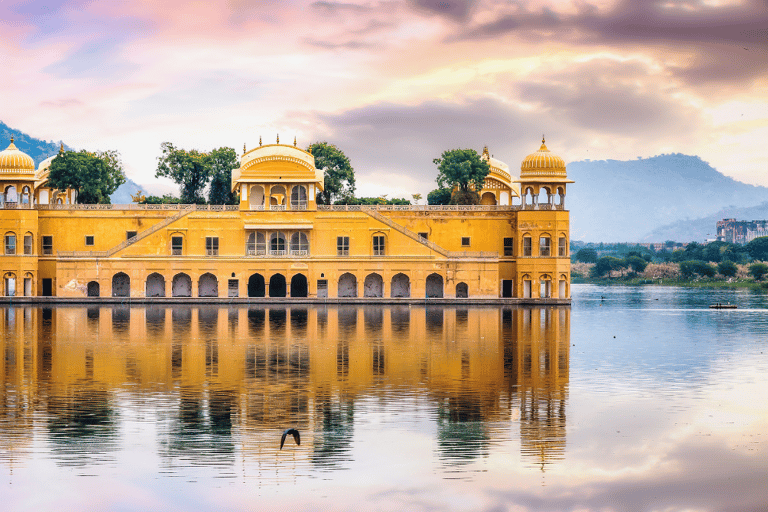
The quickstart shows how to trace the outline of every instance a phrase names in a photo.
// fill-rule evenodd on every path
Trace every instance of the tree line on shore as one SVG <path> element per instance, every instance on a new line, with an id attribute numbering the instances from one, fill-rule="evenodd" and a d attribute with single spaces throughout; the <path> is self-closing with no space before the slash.
<path id="1" fill-rule="evenodd" d="M 768 273 L 768 265 L 762 262 L 768 261 L 768 237 L 759 237 L 745 245 L 741 245 L 718 241 L 705 244 L 693 242 L 678 250 L 653 251 L 642 246 L 630 246 L 626 244 L 617 244 L 608 248 L 617 255 L 601 254 L 593 247 L 584 247 L 573 253 L 573 262 L 589 263 L 589 278 L 617 277 L 635 278 L 644 272 L 649 264 L 653 263 L 676 267 L 677 274 L 684 279 L 715 278 L 719 275 L 727 279 L 737 277 L 741 265 L 755 281 L 761 281 Z"/>
<path id="2" fill-rule="evenodd" d="M 238 156 L 234 148 L 220 147 L 207 152 L 180 148 L 169 142 L 162 142 L 155 177 L 168 178 L 179 186 L 179 195 L 144 196 L 138 190 L 135 201 L 146 204 L 237 204 L 240 200 L 231 190 L 231 172 L 239 166 Z M 83 204 L 110 204 L 110 196 L 126 179 L 120 155 L 117 151 L 65 151 L 63 147 L 50 164 L 48 184 L 51 188 L 63 190 L 68 188 L 77 190 L 77 202 Z M 440 158 L 433 159 L 438 171 L 436 180 L 438 188 L 428 194 L 428 204 L 478 204 L 480 199 L 478 193 L 490 169 L 488 163 L 473 149 L 444 150 Z M 316 194 L 317 204 L 405 205 L 412 204 L 410 200 L 402 198 L 387 198 L 386 193 L 376 197 L 356 197 L 355 173 L 348 157 L 334 144 L 323 141 L 310 144 L 306 150 L 314 156 L 316 168 L 322 170 L 324 175 L 324 189 Z M 412 193 L 412 202 L 417 203 L 423 196 Z"/>

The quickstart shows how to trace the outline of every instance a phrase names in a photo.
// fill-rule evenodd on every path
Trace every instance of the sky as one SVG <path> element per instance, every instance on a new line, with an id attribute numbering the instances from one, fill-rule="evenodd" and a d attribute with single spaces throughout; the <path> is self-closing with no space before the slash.
<path id="1" fill-rule="evenodd" d="M 259 141 L 293 143 L 305 148 L 314 141 L 332 142 L 348 155 L 356 173 L 358 196 L 406 197 L 435 188 L 436 168 L 432 161 L 446 149 L 487 147 L 519 175 L 519 163 L 538 148 L 543 133 L 550 149 L 566 161 L 638 158 L 677 152 L 700 156 L 722 173 L 748 183 L 768 186 L 768 2 L 762 0 L 585 0 L 552 1 L 500 0 L 273 1 L 219 0 L 193 1 L 35 1 L 0 0 L 0 121 L 41 139 L 60 141 L 79 149 L 120 151 L 127 176 L 152 192 L 161 142 L 204 151 L 223 146 L 252 149 Z"/>

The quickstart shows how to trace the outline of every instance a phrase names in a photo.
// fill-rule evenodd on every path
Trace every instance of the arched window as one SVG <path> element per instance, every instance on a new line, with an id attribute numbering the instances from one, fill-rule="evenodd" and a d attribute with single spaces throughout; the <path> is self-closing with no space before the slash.
<path id="1" fill-rule="evenodd" d="M 558 256 L 561 257 L 567 257 L 568 249 L 566 236 L 563 234 L 561 234 L 558 239 Z"/>
<path id="2" fill-rule="evenodd" d="M 468 298 L 468 286 L 465 282 L 461 282 L 456 285 L 456 298 Z"/>
<path id="3" fill-rule="evenodd" d="M 374 234 L 372 238 L 373 252 L 373 256 L 382 256 L 386 254 L 386 238 L 384 234 L 379 232 Z"/>
<path id="4" fill-rule="evenodd" d="M 98 282 L 96 281 L 90 281 L 87 285 L 87 296 L 90 297 L 99 297 L 100 295 L 100 286 Z"/>
<path id="5" fill-rule="evenodd" d="M 285 235 L 281 232 L 273 232 L 270 237 L 270 253 L 276 255 L 285 255 L 286 251 L 286 244 Z"/>
<path id="6" fill-rule="evenodd" d="M 540 237 L 539 244 L 539 257 L 548 257 L 552 255 L 551 246 L 551 240 L 550 236 L 545 234 Z"/>
<path id="7" fill-rule="evenodd" d="M 15 186 L 8 186 L 5 191 L 5 202 L 8 203 L 14 203 L 18 202 L 18 196 L 17 191 Z"/>
<path id="8" fill-rule="evenodd" d="M 307 205 L 307 192 L 306 188 L 302 185 L 297 185 L 292 188 L 291 197 L 291 209 L 306 209 Z"/>
<path id="9" fill-rule="evenodd" d="M 248 297 L 265 297 L 265 293 L 266 289 L 264 277 L 261 274 L 255 273 L 249 277 L 248 286 Z"/>
<path id="10" fill-rule="evenodd" d="M 28 205 L 30 202 L 30 190 L 28 186 L 24 186 L 22 190 L 21 199 L 20 201 L 22 205 L 23 204 Z"/>
<path id="11" fill-rule="evenodd" d="M 184 249 L 184 237 L 182 233 L 177 232 L 171 235 L 171 255 L 183 255 Z"/>
<path id="12" fill-rule="evenodd" d="M 5 234 L 4 241 L 4 248 L 5 246 L 4 253 L 6 255 L 16 255 L 16 236 L 14 232 L 9 232 Z"/>
<path id="13" fill-rule="evenodd" d="M 292 255 L 297 255 L 302 256 L 307 255 L 309 251 L 309 247 L 308 238 L 306 234 L 302 232 L 296 232 L 291 235 L 290 249 Z"/>

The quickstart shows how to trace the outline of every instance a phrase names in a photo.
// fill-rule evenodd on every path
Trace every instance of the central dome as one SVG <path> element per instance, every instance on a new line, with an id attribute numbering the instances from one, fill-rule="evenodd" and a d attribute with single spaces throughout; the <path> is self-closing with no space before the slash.
<path id="1" fill-rule="evenodd" d="M 35 171 L 35 167 L 34 160 L 28 155 L 20 150 L 15 146 L 13 136 L 10 144 L 5 150 L 0 153 L 0 173 L 4 175 L 22 175 L 24 177 L 29 177 L 34 179 Z"/>
<path id="2" fill-rule="evenodd" d="M 521 164 L 521 180 L 529 179 L 554 178 L 566 178 L 566 167 L 562 158 L 550 152 L 545 143 L 544 137 L 542 139 L 542 144 L 539 150 L 527 156 Z"/>

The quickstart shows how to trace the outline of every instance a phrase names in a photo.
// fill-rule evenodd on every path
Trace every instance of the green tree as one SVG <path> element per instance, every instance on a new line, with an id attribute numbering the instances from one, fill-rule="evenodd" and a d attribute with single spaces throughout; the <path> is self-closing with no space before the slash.
<path id="1" fill-rule="evenodd" d="M 622 259 L 617 258 L 610 256 L 603 256 L 597 260 L 596 264 L 592 269 L 593 276 L 598 277 L 608 274 L 612 271 L 619 270 L 626 267 L 626 262 Z"/>
<path id="2" fill-rule="evenodd" d="M 484 181 L 490 170 L 488 163 L 481 159 L 480 155 L 473 149 L 456 149 L 443 152 L 440 158 L 435 158 L 433 162 L 438 168 L 437 184 L 441 188 L 455 189 L 450 204 L 476 204 L 480 201 L 477 193 L 482 187 Z"/>
<path id="3" fill-rule="evenodd" d="M 324 141 L 312 143 L 307 149 L 315 157 L 315 167 L 323 171 L 324 175 L 324 190 L 317 193 L 316 203 L 329 205 L 334 204 L 338 201 L 354 197 L 355 187 L 355 179 L 354 170 L 349 160 L 343 152 L 333 144 Z"/>
<path id="4" fill-rule="evenodd" d="M 592 248 L 581 248 L 575 255 L 576 261 L 587 263 L 597 263 L 598 257 L 596 250 Z"/>
<path id="5" fill-rule="evenodd" d="M 177 204 L 181 203 L 181 200 L 169 194 L 167 194 L 161 197 L 157 196 L 146 196 L 140 204 Z"/>
<path id="6" fill-rule="evenodd" d="M 82 150 L 78 152 L 70 151 L 62 151 L 52 160 L 49 169 L 48 185 L 52 188 L 63 190 L 70 188 L 77 191 L 77 202 L 83 204 L 110 204 L 110 196 L 126 179 L 123 171 L 119 153 L 115 151 L 104 151 L 90 152 Z"/>
<path id="7" fill-rule="evenodd" d="M 427 197 L 427 201 L 429 205 L 446 205 L 450 203 L 452 193 L 451 189 L 447 188 L 439 188 L 429 192 Z"/>
<path id="8" fill-rule="evenodd" d="M 626 261 L 627 265 L 631 268 L 633 272 L 638 273 L 644 271 L 648 263 L 645 259 L 640 256 L 636 255 L 632 255 L 627 257 L 625 261 Z"/>
<path id="9" fill-rule="evenodd" d="M 719 273 L 725 277 L 734 277 L 737 272 L 737 265 L 731 261 L 723 261 L 718 264 L 717 268 Z"/>
<path id="10" fill-rule="evenodd" d="M 759 263 L 754 263 L 749 266 L 748 270 L 750 274 L 757 281 L 761 281 L 764 276 L 768 273 L 768 265 L 757 262 Z"/>
<path id="11" fill-rule="evenodd" d="M 704 277 L 713 277 L 716 273 L 715 267 L 714 267 L 706 262 L 699 260 L 687 260 L 689 261 L 684 261 L 679 264 L 681 274 L 686 278 L 690 279 L 696 275 Z"/>
<path id="12" fill-rule="evenodd" d="M 231 175 L 233 170 L 239 167 L 237 155 L 234 149 L 226 147 L 222 147 L 211 151 L 208 156 L 209 172 L 211 176 L 211 180 L 209 192 L 209 204 L 237 204 L 237 197 L 231 190 Z"/>
<path id="13" fill-rule="evenodd" d="M 181 197 L 181 202 L 185 204 L 205 204 L 202 193 L 210 177 L 211 170 L 210 161 L 208 154 L 194 150 L 184 150 L 176 147 L 168 141 L 161 144 L 162 155 L 158 160 L 158 165 L 155 175 L 157 177 L 167 177 L 180 185 Z"/>
<path id="14" fill-rule="evenodd" d="M 763 261 L 768 260 L 768 237 L 758 237 L 749 242 L 745 247 L 749 255 L 754 259 Z"/>

